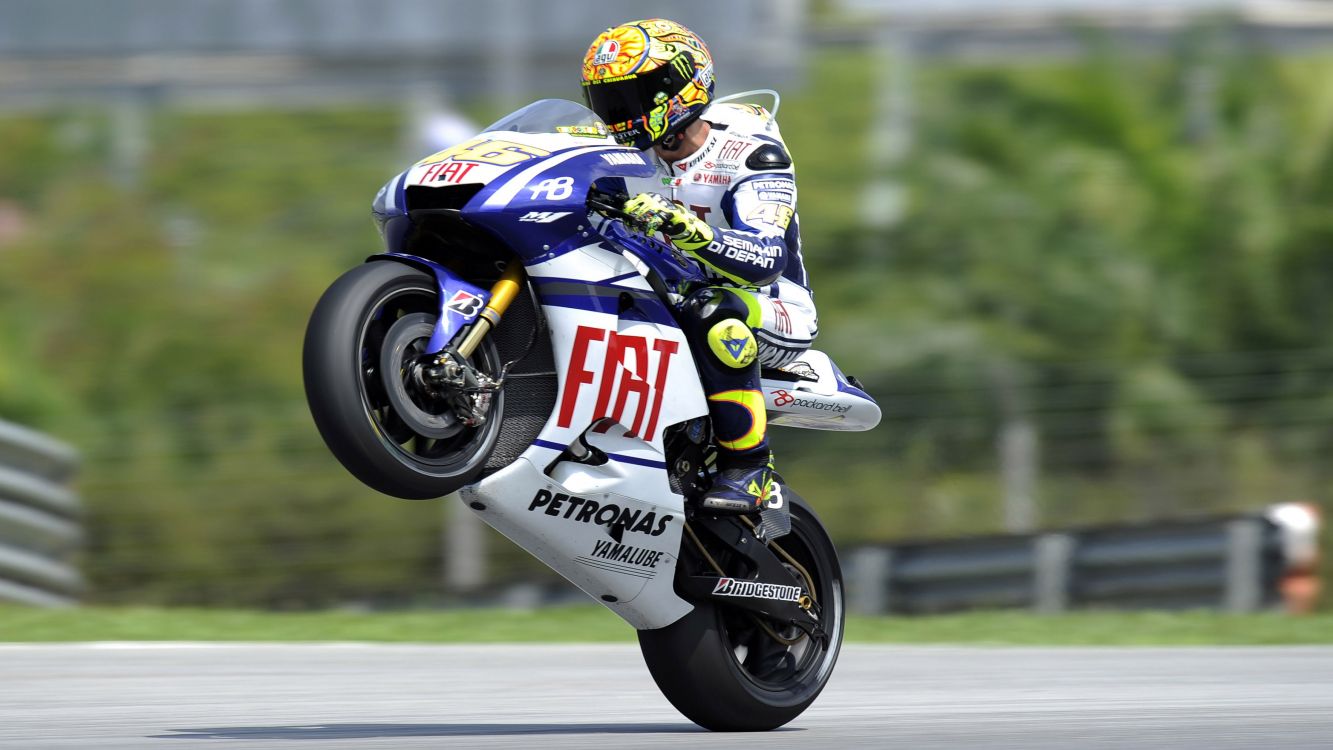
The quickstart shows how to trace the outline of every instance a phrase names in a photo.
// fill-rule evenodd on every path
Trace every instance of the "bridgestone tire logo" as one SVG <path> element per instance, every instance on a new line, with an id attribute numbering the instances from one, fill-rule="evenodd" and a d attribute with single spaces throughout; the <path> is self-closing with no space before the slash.
<path id="1" fill-rule="evenodd" d="M 797 586 L 790 586 L 771 584 L 749 581 L 738 581 L 732 578 L 720 578 L 717 583 L 712 593 L 717 596 L 764 599 L 779 601 L 798 602 L 801 594 L 801 588 Z"/>

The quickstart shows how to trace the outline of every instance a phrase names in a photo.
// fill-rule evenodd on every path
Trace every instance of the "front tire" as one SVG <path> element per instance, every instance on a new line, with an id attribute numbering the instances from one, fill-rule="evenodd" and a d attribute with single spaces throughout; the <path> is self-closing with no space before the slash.
<path id="1" fill-rule="evenodd" d="M 455 491 L 479 476 L 494 446 L 503 413 L 503 391 L 494 394 L 486 423 L 470 428 L 459 422 L 449 407 L 414 388 L 405 375 L 407 364 L 423 353 L 440 310 L 437 287 L 433 276 L 396 261 L 374 261 L 349 270 L 325 292 L 312 314 L 305 336 L 303 363 L 305 389 L 312 416 L 327 446 L 344 467 L 365 485 L 385 494 L 406 499 L 436 498 Z M 500 372 L 499 356 L 492 341 L 487 338 L 471 357 L 472 365 L 494 377 Z"/>
<path id="2" fill-rule="evenodd" d="M 804 501 L 785 489 L 792 513 L 792 533 L 774 541 L 807 569 L 815 583 L 815 597 L 821 608 L 821 625 L 829 635 L 827 643 L 820 644 L 807 636 L 789 647 L 772 639 L 747 612 L 710 601 L 695 602 L 695 609 L 674 624 L 657 630 L 638 631 L 639 641 L 649 671 L 667 699 L 687 718 L 706 729 L 717 731 L 762 731 L 777 728 L 796 718 L 818 697 L 832 672 L 841 644 L 845 614 L 841 573 L 834 546 L 816 515 Z"/>

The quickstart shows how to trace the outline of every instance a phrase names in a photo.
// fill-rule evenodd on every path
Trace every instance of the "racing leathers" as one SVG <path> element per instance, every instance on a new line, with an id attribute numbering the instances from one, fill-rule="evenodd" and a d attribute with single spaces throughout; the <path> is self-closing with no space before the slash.
<path id="1" fill-rule="evenodd" d="M 684 159 L 670 163 L 654 155 L 658 172 L 651 178 L 625 178 L 627 192 L 637 197 L 626 204 L 627 210 L 651 212 L 659 196 L 679 205 L 661 227 L 671 241 L 694 257 L 717 285 L 695 291 L 684 303 L 686 332 L 696 344 L 699 367 L 720 452 L 721 475 L 705 498 L 706 508 L 742 511 L 760 508 L 774 488 L 766 430 L 766 408 L 760 386 L 760 367 L 782 367 L 808 349 L 817 332 L 817 318 L 801 254 L 794 171 L 774 118 L 760 106 L 722 103 L 711 106 L 702 117 L 711 127 L 703 145 Z"/>

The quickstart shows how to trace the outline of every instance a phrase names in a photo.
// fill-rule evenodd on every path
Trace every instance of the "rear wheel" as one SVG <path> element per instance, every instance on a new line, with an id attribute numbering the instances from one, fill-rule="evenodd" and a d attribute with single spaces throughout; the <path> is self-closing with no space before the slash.
<path id="1" fill-rule="evenodd" d="M 409 499 L 435 498 L 451 493 L 474 479 L 481 471 L 496 441 L 503 412 L 503 391 L 493 394 L 485 423 L 471 428 L 459 420 L 446 397 L 423 386 L 413 372 L 424 354 L 440 309 L 436 281 L 428 274 L 396 261 L 375 261 L 349 270 L 326 291 L 314 310 L 306 332 L 303 360 L 305 388 L 312 415 L 326 444 L 344 467 L 367 486 L 389 495 Z M 497 377 L 501 366 L 493 343 L 485 339 L 468 363 L 489 376 Z"/>
<path id="2" fill-rule="evenodd" d="M 821 692 L 833 670 L 840 649 L 844 620 L 844 601 L 841 574 L 835 548 L 815 513 L 799 498 L 786 489 L 791 508 L 792 533 L 772 542 L 792 559 L 777 555 L 801 579 L 800 567 L 810 575 L 820 614 L 820 626 L 828 637 L 821 641 L 807 636 L 792 626 L 784 627 L 744 610 L 710 601 L 696 602 L 694 610 L 672 625 L 656 630 L 639 631 L 640 646 L 650 672 L 667 699 L 686 717 L 705 728 L 718 731 L 760 731 L 785 725 L 805 710 Z"/>

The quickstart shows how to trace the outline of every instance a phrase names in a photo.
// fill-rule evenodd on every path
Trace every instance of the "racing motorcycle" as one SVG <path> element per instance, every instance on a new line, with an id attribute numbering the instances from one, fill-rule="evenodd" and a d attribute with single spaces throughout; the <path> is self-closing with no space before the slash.
<path id="1" fill-rule="evenodd" d="M 827 683 L 839 652 L 844 626 L 844 591 L 836 550 L 812 508 L 785 482 L 758 515 L 714 515 L 696 506 L 715 469 L 708 410 L 689 343 L 677 322 L 677 306 L 692 289 L 708 282 L 695 264 L 665 243 L 634 230 L 608 186 L 618 177 L 649 176 L 655 171 L 641 152 L 617 145 L 594 113 L 574 102 L 543 99 L 501 119 L 476 138 L 428 157 L 388 182 L 372 206 L 386 249 L 343 275 L 321 297 L 308 324 L 303 357 L 305 389 L 314 420 L 331 453 L 361 482 L 386 494 L 410 500 L 451 496 L 636 628 L 646 665 L 668 701 L 695 723 L 713 730 L 766 730 L 786 724 L 809 706 Z M 769 424 L 832 430 L 870 430 L 881 418 L 877 404 L 824 354 L 812 349 L 786 368 L 763 372 Z"/>

